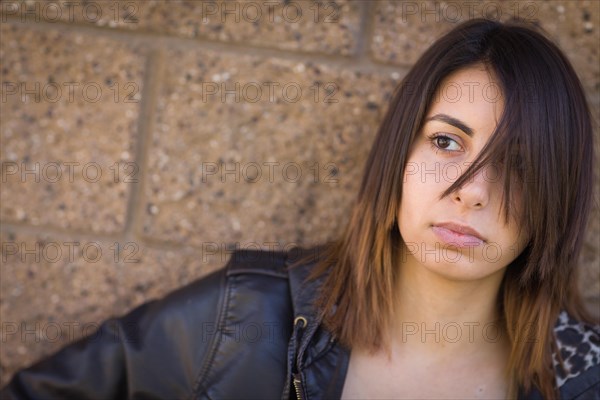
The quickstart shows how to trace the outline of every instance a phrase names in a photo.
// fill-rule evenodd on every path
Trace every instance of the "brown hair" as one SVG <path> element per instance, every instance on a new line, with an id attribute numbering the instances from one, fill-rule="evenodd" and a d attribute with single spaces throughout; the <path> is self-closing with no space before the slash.
<path id="1" fill-rule="evenodd" d="M 531 239 L 524 251 L 507 267 L 499 293 L 498 309 L 512 347 L 508 367 L 511 398 L 522 388 L 527 392 L 535 385 L 546 399 L 558 396 L 551 359 L 552 349 L 556 347 L 553 328 L 561 308 L 580 320 L 591 320 L 582 305 L 576 286 L 576 265 L 592 203 L 593 155 L 591 117 L 580 82 L 570 63 L 556 45 L 530 26 L 517 20 L 505 23 L 475 18 L 457 26 L 434 43 L 419 59 L 396 90 L 377 134 L 365 168 L 361 185 L 347 224 L 340 238 L 325 247 L 309 279 L 325 276 L 316 304 L 326 327 L 346 346 L 374 350 L 388 347 L 386 335 L 393 313 L 393 285 L 396 281 L 401 238 L 396 218 L 401 199 L 404 170 L 411 145 L 421 127 L 436 90 L 444 78 L 454 72 L 475 64 L 483 64 L 493 71 L 499 82 L 505 101 L 505 109 L 496 130 L 473 164 L 447 189 L 443 197 L 456 191 L 487 163 L 498 163 L 504 170 L 504 211 L 507 219 L 511 211 L 510 193 L 511 183 L 518 182 L 524 200 L 523 225 L 531 234 Z M 523 336 L 532 329 L 537 340 L 532 344 Z"/>

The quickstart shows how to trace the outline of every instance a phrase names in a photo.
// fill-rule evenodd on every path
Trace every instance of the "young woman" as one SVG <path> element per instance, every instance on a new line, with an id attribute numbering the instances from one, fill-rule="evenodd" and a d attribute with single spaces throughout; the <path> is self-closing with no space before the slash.
<path id="1" fill-rule="evenodd" d="M 474 20 L 461 25 L 434 43 L 414 66 L 398 90 L 375 140 L 351 219 L 342 239 L 329 249 L 312 276 L 327 275 L 317 301 L 325 327 L 352 351 L 342 397 L 356 398 L 514 398 L 520 389 L 525 393 L 537 390 L 546 398 L 559 398 L 557 387 L 565 386 L 565 396 L 600 395 L 599 329 L 574 322 L 592 322 L 581 305 L 576 286 L 576 265 L 590 208 L 592 181 L 592 128 L 584 94 L 574 70 L 559 49 L 539 33 L 520 25 Z M 574 377 L 592 370 L 596 377 L 573 390 L 567 388 Z"/>
<path id="2" fill-rule="evenodd" d="M 433 44 L 417 62 L 397 90 L 376 137 L 347 227 L 339 240 L 315 248 L 281 252 L 242 251 L 233 254 L 226 268 L 102 325 L 98 332 L 17 374 L 1 394 L 9 398 L 294 398 L 307 399 L 338 398 L 600 398 L 600 329 L 586 313 L 577 294 L 576 266 L 592 201 L 592 131 L 589 112 L 579 80 L 563 53 L 539 32 L 519 24 L 474 20 L 461 24 Z"/>

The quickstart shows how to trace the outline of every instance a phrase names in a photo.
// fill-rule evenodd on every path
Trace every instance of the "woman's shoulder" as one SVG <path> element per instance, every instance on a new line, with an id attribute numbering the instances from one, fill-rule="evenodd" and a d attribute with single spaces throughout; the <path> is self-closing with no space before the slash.
<path id="1" fill-rule="evenodd" d="M 600 391 L 600 326 L 580 321 L 572 317 L 568 312 L 563 310 L 560 313 L 554 328 L 554 333 L 556 338 L 557 348 L 553 354 L 553 360 L 558 387 L 572 390 L 574 395 L 577 390 L 587 390 L 594 387 L 596 391 Z"/>

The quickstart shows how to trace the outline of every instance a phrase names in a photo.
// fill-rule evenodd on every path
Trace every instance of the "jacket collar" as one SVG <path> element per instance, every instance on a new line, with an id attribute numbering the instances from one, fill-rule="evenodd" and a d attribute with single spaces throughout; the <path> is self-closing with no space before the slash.
<path id="1" fill-rule="evenodd" d="M 326 277 L 326 273 L 316 279 L 307 280 L 319 258 L 319 252 L 324 250 L 323 246 L 319 247 L 303 250 L 296 249 L 290 253 L 286 262 L 288 270 L 289 281 L 294 317 L 293 333 L 288 346 L 288 377 L 293 377 L 295 390 L 299 397 L 303 399 L 324 398 L 337 398 L 341 397 L 349 360 L 349 350 L 337 343 L 331 333 L 322 326 L 322 317 L 313 304 Z M 282 397 L 288 399 L 291 382 L 288 381 L 287 388 Z M 308 253 L 309 260 L 298 261 Z"/>
<path id="2" fill-rule="evenodd" d="M 290 251 L 286 260 L 286 267 L 288 268 L 290 289 L 294 314 L 294 320 L 303 325 L 302 330 L 301 340 L 299 341 L 297 354 L 299 360 L 302 360 L 309 343 L 322 322 L 322 318 L 314 306 L 314 302 L 318 294 L 318 292 L 326 276 L 324 275 L 316 279 L 307 280 L 325 246 L 320 246 L 307 249 L 299 248 L 295 248 Z M 300 261 L 306 257 L 310 257 L 310 260 Z"/>

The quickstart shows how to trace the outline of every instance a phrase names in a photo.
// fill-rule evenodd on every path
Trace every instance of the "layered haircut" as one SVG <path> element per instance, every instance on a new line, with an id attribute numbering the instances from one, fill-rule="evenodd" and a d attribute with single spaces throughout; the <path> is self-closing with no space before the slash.
<path id="1" fill-rule="evenodd" d="M 309 279 L 324 279 L 316 304 L 325 325 L 341 343 L 351 348 L 362 348 L 370 350 L 389 349 L 390 339 L 387 334 L 393 315 L 394 284 L 397 278 L 402 245 L 397 219 L 403 188 L 402 184 L 409 151 L 422 126 L 437 89 L 445 78 L 454 72 L 478 64 L 485 65 L 497 80 L 506 106 L 495 131 L 472 165 L 443 193 L 443 197 L 455 192 L 485 166 L 493 163 L 502 169 L 504 191 L 503 206 L 505 221 L 515 212 L 510 192 L 520 191 L 523 201 L 519 224 L 530 233 L 530 240 L 524 251 L 507 267 L 498 296 L 498 311 L 512 347 L 506 374 L 510 383 L 509 396 L 514 397 L 521 390 L 528 392 L 534 385 L 547 398 L 558 398 L 551 355 L 557 344 L 552 330 L 562 308 L 580 320 L 591 322 L 581 302 L 577 288 L 576 267 L 592 202 L 593 138 L 591 119 L 582 86 L 570 63 L 560 49 L 534 27 L 522 21 L 500 22 L 475 18 L 460 24 L 435 42 L 419 59 L 396 89 L 374 141 L 348 222 L 340 238 L 302 259 L 297 264 L 316 257 L 316 265 Z"/>

